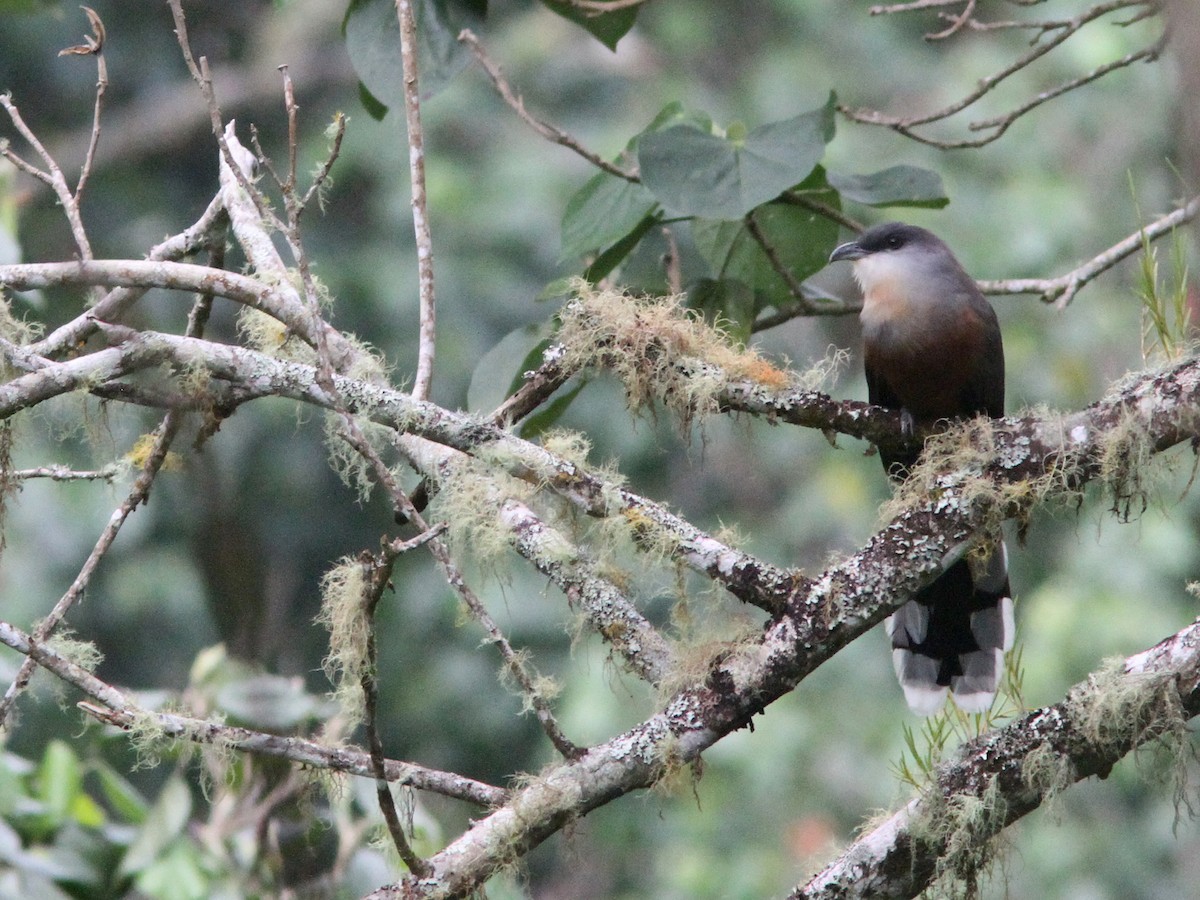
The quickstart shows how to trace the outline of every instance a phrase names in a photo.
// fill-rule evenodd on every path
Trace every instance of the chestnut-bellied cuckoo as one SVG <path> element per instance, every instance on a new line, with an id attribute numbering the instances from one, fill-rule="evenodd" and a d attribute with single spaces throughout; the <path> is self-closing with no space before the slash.
<path id="1" fill-rule="evenodd" d="M 901 223 L 887 223 L 870 229 L 833 250 L 829 261 L 849 260 L 864 297 L 861 319 L 865 371 L 870 403 L 900 411 L 902 428 L 907 433 L 940 420 L 1004 416 L 1004 357 L 999 323 L 992 307 L 943 241 L 925 229 Z M 983 553 L 959 559 L 886 620 L 895 669 L 910 708 L 924 716 L 940 710 L 948 690 L 963 711 L 980 713 L 989 709 L 1004 671 L 1004 654 L 1010 649 L 1015 631 L 1005 545 L 1001 539 Z M 920 449 L 880 453 L 888 474 L 899 481 L 906 477 L 920 454 Z"/>

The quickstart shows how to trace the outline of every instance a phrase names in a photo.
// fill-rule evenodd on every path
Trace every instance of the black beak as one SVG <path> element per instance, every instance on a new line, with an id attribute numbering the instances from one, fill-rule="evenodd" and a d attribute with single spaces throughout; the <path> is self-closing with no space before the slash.
<path id="1" fill-rule="evenodd" d="M 834 249 L 829 258 L 829 262 L 844 260 L 858 260 L 869 254 L 856 242 L 852 241 L 841 244 Z"/>

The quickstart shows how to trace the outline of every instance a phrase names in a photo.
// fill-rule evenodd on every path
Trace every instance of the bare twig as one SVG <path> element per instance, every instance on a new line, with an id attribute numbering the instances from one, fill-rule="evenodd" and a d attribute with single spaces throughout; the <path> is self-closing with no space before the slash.
<path id="1" fill-rule="evenodd" d="M 125 499 L 113 513 L 75 579 L 47 616 L 39 622 L 32 635 L 32 642 L 42 644 L 56 629 L 68 612 L 82 597 L 98 564 L 108 551 L 128 517 L 147 499 L 154 480 L 166 459 L 168 451 L 178 431 L 183 416 L 174 410 L 167 412 L 155 433 L 153 446 L 142 465 L 142 469 Z M 35 661 L 28 657 L 22 664 L 16 676 L 0 700 L 0 728 L 4 728 L 9 714 L 18 696 L 27 686 L 35 668 Z"/>
<path id="2" fill-rule="evenodd" d="M 834 301 L 805 286 L 783 262 L 774 246 L 770 243 L 757 222 L 755 212 L 751 211 L 744 217 L 748 233 L 764 252 L 773 270 L 780 276 L 799 305 L 799 314 L 808 316 L 819 315 L 841 315 L 851 310 L 850 304 Z M 756 319 L 755 330 L 761 330 L 764 326 Z"/>
<path id="3" fill-rule="evenodd" d="M 220 149 L 221 158 L 257 210 L 261 218 L 282 229 L 282 225 L 262 194 L 254 185 L 249 174 L 235 157 L 226 139 L 226 127 L 215 93 L 207 59 L 201 56 L 198 61 L 192 53 L 186 20 L 180 0 L 167 0 L 172 12 L 177 40 L 189 71 L 199 87 L 209 113 L 211 129 Z"/>
<path id="4" fill-rule="evenodd" d="M 970 123 L 970 130 L 990 132 L 977 139 L 945 140 L 929 137 L 916 128 L 947 119 L 971 106 L 1015 73 L 1026 68 L 1093 22 L 1119 10 L 1138 7 L 1148 12 L 1157 8 L 1151 0 L 1109 0 L 1086 9 L 1073 18 L 1040 21 L 1035 23 L 1002 23 L 1006 27 L 1029 27 L 1038 33 L 1031 48 L 1004 68 L 979 80 L 975 88 L 956 101 L 936 111 L 914 116 L 895 116 L 874 110 L 853 108 L 839 103 L 839 111 L 853 121 L 886 127 L 919 142 L 943 149 L 977 147 L 998 139 L 1017 119 L 1046 102 L 1119 69 L 1127 67 L 1139 61 L 1155 59 L 1162 48 L 1162 38 L 1141 50 L 1134 52 L 1042 93 L 1002 115 Z M 916 3 L 872 8 L 872 14 L 897 13 L 951 4 L 935 0 L 920 0 Z M 960 24 L 936 36 L 949 36 L 961 29 Z M 1047 41 L 1039 39 L 1049 34 Z M 968 17 L 963 22 L 974 21 Z"/>
<path id="5" fill-rule="evenodd" d="M 869 14 L 873 16 L 884 15 L 956 5 L 965 2 L 965 0 L 914 0 L 914 2 L 903 3 L 885 6 L 874 6 L 869 9 Z"/>
<path id="6" fill-rule="evenodd" d="M 91 35 L 85 36 L 83 44 L 60 51 L 59 55 L 92 55 L 96 57 L 97 71 L 97 81 L 93 115 L 93 121 L 83 165 L 74 193 L 76 203 L 80 200 L 93 168 L 101 131 L 101 118 L 104 97 L 108 83 L 107 68 L 103 51 L 106 35 L 104 24 L 98 14 L 90 7 L 81 7 L 88 19 L 92 29 Z"/>
<path id="7" fill-rule="evenodd" d="M 52 188 L 68 221 L 80 258 L 86 260 L 94 257 L 82 220 L 78 203 L 58 164 L 27 124 L 9 94 L 0 92 L 0 103 L 21 135 L 40 157 L 45 167 L 43 171 L 19 158 L 8 146 L 6 141 L 0 141 L 0 153 L 24 171 L 44 182 Z"/>
<path id="8" fill-rule="evenodd" d="M 420 112 L 416 29 L 411 0 L 396 0 L 401 43 L 405 109 L 408 139 L 411 183 L 411 203 L 417 252 L 419 288 L 419 340 L 418 363 L 413 386 L 413 396 L 420 400 L 428 399 L 432 380 L 436 339 L 436 313 L 432 241 L 428 218 L 425 176 L 425 154 Z"/>
<path id="9" fill-rule="evenodd" d="M 469 29 L 463 29 L 457 39 L 468 46 L 500 96 L 522 121 L 547 140 L 568 148 L 598 168 L 615 176 L 636 183 L 640 181 L 637 171 L 628 171 L 610 162 L 584 146 L 576 138 L 554 125 L 537 118 L 528 112 L 520 95 L 511 88 L 499 67 L 487 54 L 477 36 Z"/>
<path id="10" fill-rule="evenodd" d="M 120 474 L 122 470 L 121 466 L 114 464 L 107 465 L 97 470 L 75 470 L 65 465 L 55 464 L 31 468 L 16 470 L 10 473 L 10 477 L 16 480 L 28 480 L 45 478 L 55 481 L 78 481 L 101 480 L 110 482 Z"/>
<path id="11" fill-rule="evenodd" d="M 950 22 L 949 26 L 942 31 L 925 35 L 928 41 L 944 40 L 958 33 L 972 18 L 976 5 L 976 0 L 967 0 L 961 14 L 948 16 L 944 12 L 941 16 L 949 18 Z"/>
<path id="12" fill-rule="evenodd" d="M 377 801 L 398 854 L 410 871 L 420 876 L 429 874 L 429 867 L 414 851 L 405 833 L 386 776 L 385 757 L 377 719 L 378 698 L 376 630 L 374 622 L 375 610 L 384 591 L 388 586 L 397 555 L 386 546 L 383 552 L 376 556 L 367 555 L 361 562 L 365 569 L 366 581 L 366 595 L 364 599 L 364 616 L 368 624 L 366 639 L 366 665 L 362 672 L 360 681 L 364 696 L 364 721 L 376 786 Z"/>
<path id="13" fill-rule="evenodd" d="M 1037 294 L 1043 302 L 1054 303 L 1060 309 L 1067 306 L 1082 287 L 1124 259 L 1138 252 L 1146 242 L 1154 241 L 1193 219 L 1200 210 L 1200 195 L 1181 207 L 1167 214 L 1123 239 L 1087 262 L 1064 275 L 1049 279 L 1016 279 L 977 282 L 982 292 L 995 295 Z"/>

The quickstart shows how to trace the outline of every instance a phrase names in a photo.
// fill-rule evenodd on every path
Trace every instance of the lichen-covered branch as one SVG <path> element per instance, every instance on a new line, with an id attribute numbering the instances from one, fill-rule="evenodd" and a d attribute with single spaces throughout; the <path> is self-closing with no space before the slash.
<path id="1" fill-rule="evenodd" d="M 816 876 L 789 895 L 792 900 L 828 900 L 865 896 L 914 897 L 938 877 L 969 886 L 990 857 L 986 844 L 1004 828 L 1075 783 L 1093 775 L 1105 776 L 1115 763 L 1133 750 L 1155 742 L 1174 742 L 1173 753 L 1182 753 L 1189 720 L 1200 712 L 1200 624 L 1194 623 L 1155 647 L 1095 674 L 1073 688 L 1063 702 L 1039 709 L 962 747 L 956 760 L 943 764 L 921 794 L 881 824 L 859 837 Z"/>
<path id="2" fill-rule="evenodd" d="M 1123 454 L 1151 453 L 1200 434 L 1200 362 L 1191 360 L 1144 377 L 1089 409 L 1068 416 L 1011 418 L 976 430 L 984 444 L 971 469 L 932 471 L 938 491 L 912 499 L 860 552 L 811 580 L 750 573 L 743 585 L 758 584 L 777 613 L 758 636 L 719 648 L 694 683 L 678 691 L 653 718 L 544 774 L 429 860 L 433 880 L 404 884 L 419 896 L 451 896 L 479 883 L 514 854 L 538 844 L 566 822 L 624 793 L 648 787 L 751 719 L 960 557 L 998 518 L 1019 513 L 1060 486 L 1071 491 L 1100 474 L 1112 477 Z M 744 558 L 731 557 L 699 536 L 689 545 L 687 525 L 581 466 L 490 424 L 422 402 L 401 391 L 342 376 L 332 379 L 336 397 L 324 388 L 315 366 L 278 360 L 253 350 L 189 338 L 105 328 L 118 345 L 101 351 L 115 371 L 131 371 L 165 363 L 262 392 L 353 414 L 477 457 L 535 485 L 552 489 L 593 514 L 641 512 L 669 529 L 680 556 L 694 554 L 698 563 L 720 569 L 730 580 Z M 1024 488 L 1039 479 L 1039 491 Z"/>

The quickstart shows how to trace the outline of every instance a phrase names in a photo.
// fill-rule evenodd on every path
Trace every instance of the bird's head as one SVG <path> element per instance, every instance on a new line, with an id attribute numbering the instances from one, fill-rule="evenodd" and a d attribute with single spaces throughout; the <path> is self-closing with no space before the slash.
<path id="1" fill-rule="evenodd" d="M 920 227 L 898 222 L 892 222 L 873 227 L 862 233 L 857 239 L 837 246 L 829 258 L 830 262 L 845 260 L 854 262 L 854 274 L 865 292 L 869 292 L 877 285 L 889 284 L 899 287 L 956 274 L 962 270 L 948 247 L 932 233 Z"/>

